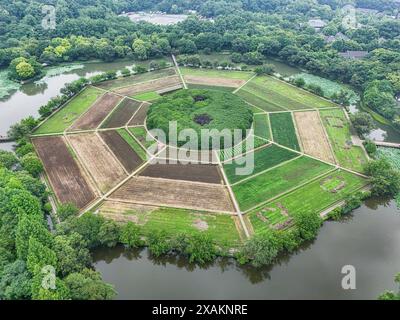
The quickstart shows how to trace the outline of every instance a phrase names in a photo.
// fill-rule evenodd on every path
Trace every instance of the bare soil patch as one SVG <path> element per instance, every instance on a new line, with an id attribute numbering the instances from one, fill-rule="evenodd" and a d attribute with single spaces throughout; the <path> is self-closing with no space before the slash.
<path id="1" fill-rule="evenodd" d="M 170 179 L 175 180 L 180 180 L 200 182 L 217 184 L 221 184 L 223 179 L 220 174 L 218 166 L 214 165 L 188 164 L 168 164 L 149 164 L 145 169 L 140 175 L 149 177 Z"/>
<path id="2" fill-rule="evenodd" d="M 62 203 L 72 203 L 81 209 L 86 206 L 96 198 L 94 191 L 85 177 L 79 166 L 74 159 L 69 150 L 62 137 L 47 137 L 43 138 L 36 138 L 32 140 L 37 152 L 43 163 L 49 180 L 53 188 L 53 190 L 58 200 Z"/>
<path id="3" fill-rule="evenodd" d="M 161 152 L 158 156 L 160 158 L 174 160 L 180 160 L 176 162 L 183 164 L 183 163 L 204 164 L 217 164 L 218 160 L 214 152 L 206 150 L 190 150 L 168 146 L 168 147 Z"/>
<path id="4" fill-rule="evenodd" d="M 129 99 L 125 98 L 118 107 L 110 116 L 102 126 L 104 128 L 117 128 L 125 126 L 127 124 L 134 114 L 139 108 L 141 104 L 142 103 Z"/>
<path id="5" fill-rule="evenodd" d="M 159 179 L 144 177 L 133 177 L 110 196 L 110 200 L 125 200 L 135 203 L 162 206 L 167 206 L 197 210 L 225 212 L 233 212 L 234 210 L 231 200 L 227 191 L 222 185 L 216 185 L 192 182 L 187 182 Z"/>
<path id="6" fill-rule="evenodd" d="M 221 78 L 207 77 L 195 76 L 187 75 L 185 76 L 184 77 L 185 81 L 190 84 L 202 85 L 213 86 L 228 87 L 237 88 L 245 84 L 246 80 Z"/>
<path id="7" fill-rule="evenodd" d="M 335 160 L 331 150 L 330 145 L 325 133 L 317 111 L 309 111 L 307 112 L 295 112 L 294 116 L 297 126 L 299 135 L 302 142 L 303 148 L 305 153 L 313 156 L 317 158 L 331 163 L 335 163 Z"/>
<path id="8" fill-rule="evenodd" d="M 131 120 L 128 125 L 129 126 L 137 126 L 144 125 L 145 120 L 147 116 L 147 113 L 149 109 L 151 104 L 147 103 L 143 103 L 142 105 L 135 115 Z"/>
<path id="9" fill-rule="evenodd" d="M 172 76 L 170 77 L 153 80 L 147 82 L 141 83 L 135 85 L 113 90 L 120 94 L 128 96 L 132 96 L 136 95 L 140 93 L 156 91 L 161 91 L 167 88 L 169 88 L 177 86 L 182 83 L 179 76 Z"/>
<path id="10" fill-rule="evenodd" d="M 91 108 L 72 125 L 69 131 L 86 130 L 96 129 L 101 123 L 109 114 L 113 109 L 122 99 L 120 96 L 110 93 L 106 93 L 99 99 L 95 102 Z"/>
<path id="11" fill-rule="evenodd" d="M 93 133 L 86 134 L 80 134 L 68 136 L 69 141 L 88 170 L 102 192 L 108 191 L 124 178 L 126 177 L 125 172 L 120 164 L 106 147 L 99 137 Z"/>
<path id="12" fill-rule="evenodd" d="M 128 172 L 132 172 L 140 166 L 143 162 L 141 158 L 120 135 L 117 131 L 104 131 L 99 133 L 102 138 Z"/>
<path id="13" fill-rule="evenodd" d="M 200 219 L 196 219 L 193 224 L 193 225 L 197 230 L 202 231 L 207 231 L 209 227 L 206 221 L 204 221 Z"/>

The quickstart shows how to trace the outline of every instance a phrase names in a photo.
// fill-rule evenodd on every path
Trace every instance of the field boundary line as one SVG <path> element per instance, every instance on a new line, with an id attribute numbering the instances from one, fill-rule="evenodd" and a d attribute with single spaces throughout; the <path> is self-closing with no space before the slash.
<path id="1" fill-rule="evenodd" d="M 92 84 L 91 86 L 102 91 L 105 93 L 108 93 L 113 94 L 120 97 L 133 100 L 133 101 L 141 103 L 142 101 L 137 100 L 132 97 L 121 94 L 117 92 L 115 92 L 111 90 L 107 90 L 102 88 L 96 87 L 94 87 Z"/>
<path id="2" fill-rule="evenodd" d="M 243 183 L 256 177 L 268 172 L 285 165 L 291 162 L 301 158 L 304 156 L 300 155 L 298 156 L 293 158 L 285 161 L 277 165 L 250 176 L 232 184 L 231 185 L 231 186 L 235 186 Z"/>
<path id="3" fill-rule="evenodd" d="M 116 105 L 107 115 L 96 128 L 96 131 L 100 129 L 111 116 L 114 112 L 114 111 L 118 109 L 118 108 L 123 102 L 127 98 L 122 98 Z"/>
<path id="4" fill-rule="evenodd" d="M 309 180 L 294 187 L 275 196 L 262 202 L 244 211 L 244 215 L 258 208 L 259 207 L 269 203 L 276 200 L 297 190 L 330 174 L 338 170 L 339 169 L 335 167 L 335 168 L 325 172 Z"/>
<path id="5" fill-rule="evenodd" d="M 101 136 L 96 130 L 95 134 L 99 139 L 100 141 L 103 145 L 110 153 L 111 155 L 121 167 L 127 176 L 128 175 L 130 174 L 123 164 L 121 162 L 114 153 Z"/>
<path id="6" fill-rule="evenodd" d="M 172 54 L 172 59 L 175 67 L 175 71 L 177 72 L 181 79 L 181 81 L 184 87 L 184 89 L 188 89 L 188 87 L 185 80 L 183 75 L 180 69 L 175 56 L 176 55 Z"/>
<path id="7" fill-rule="evenodd" d="M 254 74 L 254 75 L 250 77 L 247 81 L 235 90 L 231 93 L 235 94 L 243 88 L 256 77 L 257 77 L 257 74 Z"/>
<path id="8" fill-rule="evenodd" d="M 96 197 L 101 197 L 103 193 L 102 192 L 96 182 L 96 181 L 86 166 L 80 155 L 74 147 L 70 141 L 67 134 L 64 134 L 63 138 L 68 148 L 69 146 L 76 156 L 75 162 L 76 161 L 77 162 L 79 167 L 83 170 L 89 181 L 93 190 L 95 191 Z"/>
<path id="9" fill-rule="evenodd" d="M 337 166 L 338 164 L 339 166 L 339 162 L 336 156 L 331 142 L 326 128 L 323 121 L 322 117 L 319 110 L 317 111 L 319 120 L 324 132 L 325 138 L 328 144 L 334 160 Z"/>
<path id="10" fill-rule="evenodd" d="M 296 136 L 299 143 L 300 150 L 303 154 L 304 152 L 304 147 L 303 142 L 299 133 L 296 119 L 294 113 L 294 111 L 292 111 L 291 114 L 292 121 L 294 126 Z"/>
<path id="11" fill-rule="evenodd" d="M 52 133 L 40 134 L 36 134 L 30 135 L 30 138 L 37 138 L 44 137 L 59 136 L 63 136 L 64 134 L 63 132 L 60 132 L 56 133 Z"/>
<path id="12" fill-rule="evenodd" d="M 274 138 L 273 134 L 271 121 L 269 113 L 267 115 L 267 120 L 269 127 L 271 142 L 274 142 Z"/>
<path id="13" fill-rule="evenodd" d="M 261 100 L 265 101 L 265 102 L 281 109 L 284 109 L 281 111 L 293 111 L 287 108 L 270 101 L 267 100 L 263 97 L 262 97 L 259 95 L 253 92 L 251 92 L 247 90 L 243 89 L 245 91 L 249 93 L 250 94 L 255 96 Z"/>
<path id="14" fill-rule="evenodd" d="M 136 115 L 146 102 L 142 102 L 139 106 L 137 110 L 136 110 L 128 121 L 125 125 L 125 127 L 128 127 L 130 122 L 131 122 Z"/>
<path id="15" fill-rule="evenodd" d="M 88 109 L 73 121 L 70 126 L 67 127 L 64 131 L 64 132 L 68 132 L 76 122 L 84 116 L 89 113 L 90 110 L 94 107 L 97 102 L 105 96 L 105 93 L 104 93 L 98 97 Z"/>
<path id="16" fill-rule="evenodd" d="M 250 106 L 251 106 L 260 110 L 261 111 L 260 114 L 262 113 L 264 114 L 268 112 L 259 107 L 247 101 L 242 98 L 243 101 Z M 238 96 L 239 98 L 241 97 L 239 96 Z"/>
<path id="17" fill-rule="evenodd" d="M 222 175 L 225 182 L 225 184 L 232 201 L 238 217 L 239 217 L 241 224 L 245 233 L 245 235 L 248 239 L 250 238 L 250 234 L 244 221 L 240 207 L 238 203 L 228 180 L 226 174 L 220 161 L 218 153 L 214 151 L 217 158 L 218 164 L 219 167 Z"/>
<path id="18" fill-rule="evenodd" d="M 141 170 L 148 165 L 149 161 L 151 161 L 153 157 L 155 157 L 158 153 L 155 155 L 151 156 L 151 158 L 146 162 L 142 164 L 126 178 L 120 182 L 110 190 L 106 193 L 101 196 L 98 200 L 83 211 L 80 213 L 79 217 L 83 215 L 85 213 L 89 211 L 94 208 L 102 202 L 107 199 L 107 197 L 113 193 L 125 184 Z M 163 151 L 163 147 L 159 152 L 159 153 Z"/>

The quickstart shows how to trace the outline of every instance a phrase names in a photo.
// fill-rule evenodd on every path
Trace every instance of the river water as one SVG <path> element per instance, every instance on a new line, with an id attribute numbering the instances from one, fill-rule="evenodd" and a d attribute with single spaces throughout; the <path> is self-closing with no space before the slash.
<path id="1" fill-rule="evenodd" d="M 100 249 L 94 252 L 94 267 L 103 274 L 105 281 L 114 284 L 120 299 L 295 299 L 374 299 L 385 289 L 396 290 L 393 278 L 400 269 L 400 212 L 393 201 L 381 201 L 371 200 L 353 213 L 351 217 L 341 222 L 325 222 L 317 239 L 292 255 L 283 257 L 272 267 L 261 269 L 237 266 L 233 259 L 220 259 L 213 264 L 203 268 L 191 265 L 182 257 L 166 257 L 156 260 L 151 258 L 146 250 L 138 251 L 128 251 L 121 247 L 110 249 Z M 0 135 L 6 133 L 10 125 L 29 115 L 36 116 L 39 107 L 58 94 L 61 88 L 67 83 L 75 80 L 82 76 L 91 76 L 103 71 L 119 69 L 133 64 L 129 62 L 85 64 L 83 68 L 47 78 L 39 84 L 31 84 L 23 86 L 8 97 L 0 100 Z M 357 290 L 342 290 L 341 285 L 341 270 L 344 265 L 352 265 L 356 268 Z M 11 150 L 13 144 L 0 144 L 0 149 Z"/>

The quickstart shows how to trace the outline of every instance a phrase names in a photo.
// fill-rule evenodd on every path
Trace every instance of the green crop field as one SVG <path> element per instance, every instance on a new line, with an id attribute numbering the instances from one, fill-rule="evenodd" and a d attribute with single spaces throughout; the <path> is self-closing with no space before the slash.
<path id="1" fill-rule="evenodd" d="M 207 234 L 220 245 L 230 247 L 240 244 L 240 237 L 232 216 L 221 214 L 214 214 L 171 208 L 156 208 L 155 210 L 146 212 L 129 210 L 121 213 L 125 215 L 135 216 L 140 227 L 144 235 L 150 234 L 156 231 L 163 230 L 172 236 L 182 233 L 192 234 L 197 231 Z M 109 209 L 100 210 L 100 212 L 106 214 L 112 214 L 113 210 Z M 202 231 L 197 226 L 203 225 L 206 230 Z M 115 213 L 121 214 L 120 211 Z"/>
<path id="2" fill-rule="evenodd" d="M 268 97 L 264 95 L 264 89 L 260 86 L 255 83 L 250 83 L 236 93 L 239 96 L 250 104 L 258 107 L 265 111 L 269 112 L 278 111 L 285 111 L 286 109 L 267 100 Z"/>
<path id="3" fill-rule="evenodd" d="M 171 76 L 176 74 L 175 68 L 166 68 L 168 69 L 163 69 L 150 72 L 147 72 L 117 79 L 115 80 L 106 81 L 95 85 L 104 89 L 110 90 L 119 88 L 132 85 L 139 83 L 157 79 L 163 78 L 167 76 Z"/>
<path id="4" fill-rule="evenodd" d="M 224 149 L 219 151 L 219 157 L 222 162 L 229 159 L 237 157 L 243 154 L 256 148 L 258 148 L 264 145 L 268 144 L 268 142 L 264 140 L 257 137 L 251 136 L 254 138 L 254 142 L 253 146 L 250 146 L 248 138 L 247 138 L 240 143 L 231 148 Z"/>
<path id="5" fill-rule="evenodd" d="M 88 110 L 93 103 L 104 93 L 103 91 L 93 87 L 87 87 L 86 89 L 76 96 L 66 105 L 59 111 L 52 116 L 35 131 L 35 135 L 36 134 L 61 133 L 62 132 L 73 124 L 74 121 L 78 119 L 78 117 Z"/>
<path id="6" fill-rule="evenodd" d="M 271 138 L 269 123 L 269 118 L 268 114 L 255 114 L 254 117 L 253 126 L 254 124 L 254 135 L 258 136 L 265 139 L 270 140 Z"/>
<path id="7" fill-rule="evenodd" d="M 249 84 L 244 87 L 248 91 L 247 87 L 254 88 L 250 90 L 257 90 L 259 96 L 263 98 L 267 101 L 286 109 L 293 110 L 316 108 L 337 107 L 335 103 L 329 101 L 321 98 L 313 94 L 272 77 L 267 76 L 259 77 L 252 80 Z"/>
<path id="8" fill-rule="evenodd" d="M 153 101 L 161 98 L 161 97 L 157 92 L 149 91 L 151 92 L 147 92 L 136 95 L 133 96 L 134 99 L 141 101 Z"/>
<path id="9" fill-rule="evenodd" d="M 277 146 L 273 145 L 268 147 L 258 150 L 249 154 L 254 156 L 254 169 L 250 174 L 246 175 L 237 175 L 235 171 L 239 168 L 243 168 L 248 163 L 241 164 L 240 160 L 245 160 L 245 157 L 238 159 L 240 164 L 234 161 L 230 164 L 224 164 L 224 169 L 230 183 L 236 183 L 251 176 L 276 166 L 286 161 L 293 159 L 298 156 L 298 154 Z"/>
<path id="10" fill-rule="evenodd" d="M 229 71 L 223 70 L 207 69 L 203 69 L 189 68 L 183 67 L 185 68 L 180 68 L 181 71 L 184 76 L 187 75 L 203 77 L 219 78 L 238 79 L 242 80 L 246 80 L 250 79 L 253 75 L 254 74 L 250 72 L 240 71 Z"/>
<path id="11" fill-rule="evenodd" d="M 268 171 L 249 180 L 244 181 L 232 187 L 232 189 L 235 194 L 241 209 L 244 211 L 248 210 L 261 203 L 277 196 L 282 193 L 286 192 L 297 186 L 302 184 L 332 169 L 333 167 L 319 161 L 317 161 L 307 157 L 301 157 L 275 169 Z"/>
<path id="12" fill-rule="evenodd" d="M 328 110 L 319 110 L 325 127 L 328 133 L 329 138 L 334 151 L 335 155 L 341 166 L 360 172 L 363 172 L 363 167 L 368 161 L 364 151 L 361 147 L 352 145 L 351 130 L 350 124 L 345 115 L 343 109 L 332 109 Z"/>
<path id="13" fill-rule="evenodd" d="M 146 161 L 147 159 L 147 154 L 146 152 L 137 142 L 126 130 L 127 129 L 118 129 L 117 131 L 121 136 L 131 147 L 139 156 L 142 160 Z"/>
<path id="14" fill-rule="evenodd" d="M 300 151 L 300 148 L 292 116 L 290 112 L 284 113 L 276 113 L 270 114 L 270 118 L 273 136 L 274 141 L 279 144 L 295 150 Z"/>
<path id="15" fill-rule="evenodd" d="M 261 207 L 254 210 L 249 213 L 249 218 L 256 233 L 264 232 L 271 225 L 285 221 L 296 213 L 311 212 L 317 214 L 329 208 L 348 196 L 354 193 L 359 189 L 367 185 L 368 181 L 360 177 L 344 171 L 339 170 L 298 189 L 291 193 Z M 335 190 L 337 188 L 341 190 Z"/>

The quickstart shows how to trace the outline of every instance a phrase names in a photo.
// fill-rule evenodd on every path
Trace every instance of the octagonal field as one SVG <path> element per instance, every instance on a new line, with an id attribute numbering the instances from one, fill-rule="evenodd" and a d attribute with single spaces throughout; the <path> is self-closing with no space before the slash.
<path id="1" fill-rule="evenodd" d="M 41 124 L 32 137 L 35 148 L 45 167 L 47 181 L 54 194 L 57 203 L 71 203 L 77 206 L 82 214 L 87 211 L 94 211 L 119 223 L 134 222 L 142 228 L 144 235 L 161 229 L 170 234 L 199 231 L 209 234 L 214 240 L 229 247 L 237 246 L 249 236 L 271 229 L 290 229 L 293 214 L 299 211 L 311 211 L 317 215 L 342 202 L 345 198 L 368 185 L 368 178 L 360 173 L 367 160 L 364 148 L 351 144 L 351 125 L 342 109 L 333 103 L 272 77 L 258 77 L 250 72 L 207 70 L 184 68 L 179 73 L 178 66 L 112 80 L 89 86 Z M 162 129 L 168 132 L 168 121 L 177 121 L 179 129 L 191 129 L 198 132 L 202 129 L 237 129 L 243 131 L 240 142 L 229 148 L 195 151 L 196 164 L 179 159 L 178 155 L 186 154 L 188 150 L 157 139 L 151 135 L 150 129 Z"/>

